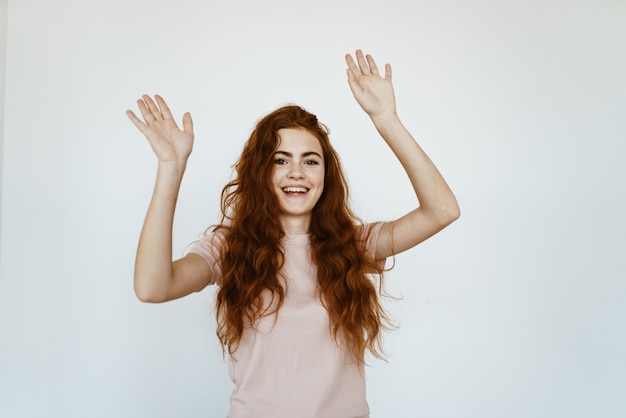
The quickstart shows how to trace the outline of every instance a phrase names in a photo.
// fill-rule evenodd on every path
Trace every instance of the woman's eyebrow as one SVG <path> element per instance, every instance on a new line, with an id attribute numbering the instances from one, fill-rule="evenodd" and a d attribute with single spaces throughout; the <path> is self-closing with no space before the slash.
<path id="1" fill-rule="evenodd" d="M 302 157 L 316 156 L 320 158 L 322 158 L 322 156 L 318 153 L 314 151 L 309 151 L 301 154 Z M 293 157 L 293 154 L 289 152 L 279 150 L 274 153 L 274 155 L 283 155 L 290 158 Z"/>

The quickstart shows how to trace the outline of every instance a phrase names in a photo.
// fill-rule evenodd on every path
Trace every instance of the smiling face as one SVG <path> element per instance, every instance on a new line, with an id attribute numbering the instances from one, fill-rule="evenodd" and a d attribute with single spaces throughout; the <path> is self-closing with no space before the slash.
<path id="1" fill-rule="evenodd" d="M 273 156 L 272 186 L 277 196 L 280 210 L 280 220 L 286 233 L 291 234 L 302 234 L 308 232 L 312 211 L 323 193 L 324 188 L 325 166 L 322 148 L 317 137 L 305 129 L 289 128 L 278 130 L 279 144 Z"/>

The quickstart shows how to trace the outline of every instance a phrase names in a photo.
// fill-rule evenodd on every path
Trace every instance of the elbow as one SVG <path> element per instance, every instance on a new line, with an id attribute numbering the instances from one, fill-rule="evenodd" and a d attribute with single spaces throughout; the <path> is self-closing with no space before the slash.
<path id="1" fill-rule="evenodd" d="M 457 202 L 455 201 L 453 206 L 447 209 L 448 215 L 449 223 L 451 223 L 455 221 L 460 217 L 461 213 L 460 208 Z"/>
<path id="2" fill-rule="evenodd" d="M 167 301 L 167 298 L 162 293 L 157 291 L 153 286 L 149 286 L 141 283 L 142 282 L 135 277 L 134 287 L 134 291 L 136 296 L 141 302 L 148 303 L 161 303 Z"/>
<path id="3" fill-rule="evenodd" d="M 456 200 L 442 206 L 439 211 L 438 216 L 438 220 L 441 227 L 444 228 L 452 223 L 457 220 L 460 216 L 460 208 Z"/>

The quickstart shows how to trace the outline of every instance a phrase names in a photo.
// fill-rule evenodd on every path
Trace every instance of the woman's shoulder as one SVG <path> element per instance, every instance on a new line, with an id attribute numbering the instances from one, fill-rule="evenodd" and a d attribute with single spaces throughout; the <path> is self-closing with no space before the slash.
<path id="1" fill-rule="evenodd" d="M 369 222 L 357 224 L 356 226 L 359 239 L 364 240 L 368 240 L 373 237 L 375 241 L 375 239 L 384 223 L 385 222 L 378 221 L 374 222 Z"/>
<path id="2" fill-rule="evenodd" d="M 217 226 L 213 226 L 206 229 L 201 235 L 199 239 L 191 243 L 188 248 L 188 253 L 194 253 L 200 255 L 208 261 L 206 262 L 215 262 L 219 258 L 223 244 L 226 238 L 227 232 L 226 227 Z"/>

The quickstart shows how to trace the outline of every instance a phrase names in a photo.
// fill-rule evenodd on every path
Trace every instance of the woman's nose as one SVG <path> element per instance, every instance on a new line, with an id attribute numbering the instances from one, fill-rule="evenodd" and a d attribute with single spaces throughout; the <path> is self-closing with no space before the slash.
<path id="1" fill-rule="evenodd" d="M 305 177 L 305 173 L 302 166 L 299 164 L 295 164 L 290 167 L 288 174 L 289 179 L 290 178 L 303 178 Z"/>

